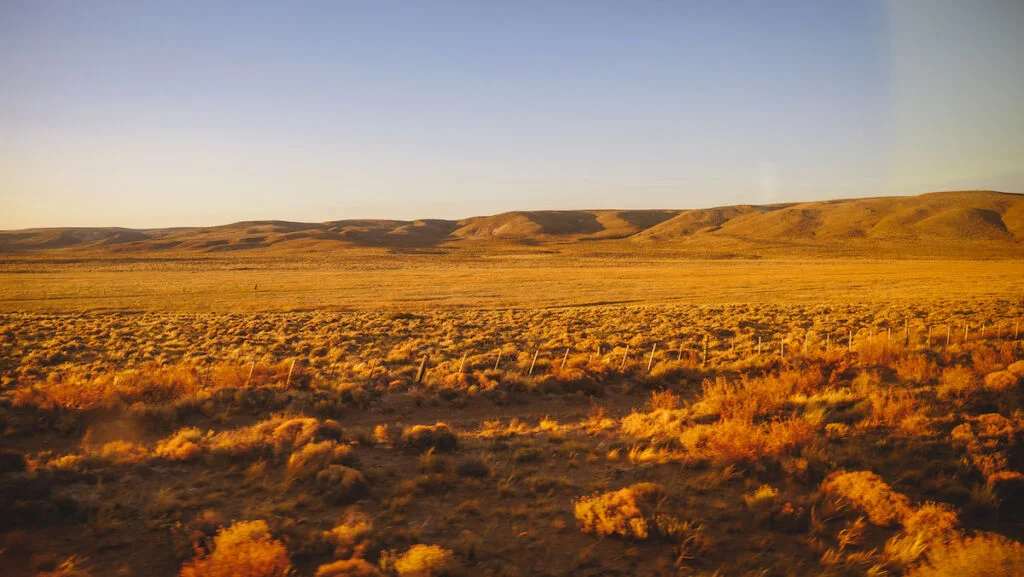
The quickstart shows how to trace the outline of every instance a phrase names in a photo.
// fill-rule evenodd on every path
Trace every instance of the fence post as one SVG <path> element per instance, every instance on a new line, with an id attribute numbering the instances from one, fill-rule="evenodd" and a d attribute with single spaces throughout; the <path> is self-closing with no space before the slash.
<path id="1" fill-rule="evenodd" d="M 419 368 L 417 372 L 416 380 L 417 384 L 421 384 L 426 372 L 429 360 L 429 354 L 426 354 L 422 359 Z"/>
<path id="2" fill-rule="evenodd" d="M 291 362 L 288 374 L 286 379 L 285 388 L 287 389 L 290 383 L 290 381 L 294 368 L 296 360 L 296 359 L 293 358 L 292 362 Z"/>
<path id="3" fill-rule="evenodd" d="M 657 345 L 657 343 L 655 343 L 652 348 L 647 368 L 647 372 L 649 373 L 651 369 Z"/>
<path id="4" fill-rule="evenodd" d="M 528 374 L 528 376 L 532 376 L 532 372 L 533 372 L 536 361 L 539 354 L 539 349 L 537 349 L 534 354 Z"/>

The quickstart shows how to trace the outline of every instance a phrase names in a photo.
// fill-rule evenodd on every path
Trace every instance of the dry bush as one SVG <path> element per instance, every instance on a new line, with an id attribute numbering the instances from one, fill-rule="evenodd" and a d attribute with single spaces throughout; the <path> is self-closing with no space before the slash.
<path id="1" fill-rule="evenodd" d="M 451 452 L 457 449 L 457 436 L 446 423 L 439 422 L 434 425 L 416 425 L 403 430 L 399 439 L 399 445 L 407 449 L 421 451 L 432 449 L 438 452 Z"/>
<path id="2" fill-rule="evenodd" d="M 184 565 L 180 573 L 181 577 L 286 577 L 291 570 L 287 551 L 283 543 L 271 537 L 266 521 L 237 522 L 220 530 L 214 540 L 212 553 L 198 552 L 196 558 Z"/>
<path id="3" fill-rule="evenodd" d="M 935 378 L 936 368 L 935 364 L 931 359 L 924 355 L 920 354 L 916 354 L 898 360 L 892 365 L 900 381 L 902 382 L 920 385 L 928 384 Z"/>
<path id="4" fill-rule="evenodd" d="M 634 412 L 622 419 L 621 430 L 627 434 L 642 439 L 650 439 L 663 440 L 676 439 L 688 425 L 689 411 L 685 409 L 670 410 L 666 409 L 655 409 L 648 413 Z"/>
<path id="5" fill-rule="evenodd" d="M 871 404 L 871 414 L 865 420 L 864 424 L 872 426 L 883 426 L 907 429 L 907 425 L 912 425 L 910 418 L 917 414 L 921 404 L 912 391 L 888 389 L 872 391 L 869 395 L 869 400 Z"/>
<path id="6" fill-rule="evenodd" d="M 288 454 L 316 440 L 320 431 L 319 421 L 314 418 L 289 418 L 276 416 L 251 426 L 221 432 L 209 438 L 210 453 L 229 456 L 248 456 L 264 454 L 271 454 L 278 456 Z"/>
<path id="7" fill-rule="evenodd" d="M 917 510 L 909 514 L 902 520 L 903 530 L 897 535 L 888 540 L 885 545 L 884 554 L 890 562 L 903 566 L 909 565 L 920 558 L 924 553 L 937 547 L 943 547 L 961 538 L 958 528 L 959 520 L 958 515 L 946 506 L 927 502 Z"/>
<path id="8" fill-rule="evenodd" d="M 738 419 L 723 420 L 711 425 L 695 425 L 684 430 L 679 438 L 680 444 L 694 455 L 725 464 L 746 461 L 754 461 L 766 456 L 777 456 L 791 451 L 812 441 L 817 433 L 817 426 L 800 418 L 774 421 L 767 423 L 754 423 L 748 420 Z"/>
<path id="9" fill-rule="evenodd" d="M 980 374 L 988 374 L 1002 368 L 1000 362 L 999 354 L 997 350 L 987 345 L 977 345 L 971 352 L 972 365 L 975 371 Z"/>
<path id="10" fill-rule="evenodd" d="M 1024 378 L 1024 360 L 1020 360 L 1012 363 L 1007 366 L 1007 370 L 1015 375 L 1020 378 Z"/>
<path id="11" fill-rule="evenodd" d="M 952 368 L 944 368 L 939 379 L 939 385 L 937 391 L 938 397 L 946 399 L 951 398 L 961 400 L 966 398 L 976 391 L 979 387 L 978 379 L 973 370 L 966 367 L 959 366 Z"/>
<path id="12" fill-rule="evenodd" d="M 334 546 L 334 555 L 340 558 L 363 557 L 372 546 L 373 522 L 371 516 L 358 511 L 353 510 L 347 512 L 342 522 L 323 534 L 327 542 Z"/>
<path id="13" fill-rule="evenodd" d="M 199 457 L 203 451 L 204 436 L 198 428 L 182 428 L 169 437 L 158 442 L 154 451 L 154 456 L 173 461 L 188 461 Z"/>
<path id="14" fill-rule="evenodd" d="M 355 558 L 355 559 L 340 560 L 318 566 L 314 577 L 383 577 L 383 574 L 373 565 L 362 559 Z"/>
<path id="15" fill-rule="evenodd" d="M 305 445 L 290 455 L 286 467 L 286 476 L 291 481 L 302 481 L 313 477 L 332 464 L 343 463 L 352 464 L 351 448 L 346 445 L 340 445 L 333 441 L 324 441 Z"/>
<path id="16" fill-rule="evenodd" d="M 703 399 L 694 407 L 694 411 L 720 415 L 725 418 L 741 418 L 748 419 L 773 415 L 779 412 L 793 395 L 811 395 L 818 391 L 825 383 L 825 379 L 819 368 L 815 367 L 803 371 L 785 370 L 778 374 L 755 378 L 749 378 L 744 374 L 738 383 L 731 384 L 721 376 L 713 382 L 706 380 L 703 385 Z"/>
<path id="17" fill-rule="evenodd" d="M 606 536 L 617 535 L 628 538 L 641 540 L 649 538 L 651 529 L 648 519 L 653 515 L 653 502 L 663 489 L 658 485 L 647 483 L 640 483 L 620 490 L 577 499 L 574 503 L 574 510 L 577 523 L 583 532 Z"/>
<path id="18" fill-rule="evenodd" d="M 428 545 L 418 544 L 413 546 L 403 554 L 393 560 L 393 568 L 400 577 L 439 577 L 450 573 L 455 567 L 454 552 L 436 545 Z"/>
<path id="19" fill-rule="evenodd" d="M 148 454 L 147 449 L 140 445 L 127 441 L 120 440 L 108 442 L 98 449 L 90 452 L 89 456 L 98 458 L 109 462 L 116 465 L 139 463 L 145 460 Z"/>
<path id="20" fill-rule="evenodd" d="M 987 390 L 996 391 L 1005 391 L 1016 387 L 1022 379 L 1013 373 L 1005 371 L 997 371 L 987 374 L 984 379 L 984 385 Z"/>
<path id="21" fill-rule="evenodd" d="M 998 534 L 988 533 L 979 535 L 929 550 L 925 562 L 908 573 L 908 577 L 1018 577 L 1024 574 L 1024 545 Z"/>
<path id="22" fill-rule="evenodd" d="M 161 365 L 154 363 L 145 363 L 139 368 L 95 375 L 74 373 L 51 373 L 43 387 L 44 392 L 61 407 L 73 409 L 113 408 L 119 405 L 125 406 L 138 402 L 149 404 L 166 403 L 184 396 L 195 394 L 200 388 L 198 372 L 189 364 Z"/>
<path id="23" fill-rule="evenodd" d="M 904 495 L 896 492 L 877 475 L 869 471 L 850 472 L 840 471 L 831 474 L 823 481 L 821 487 L 824 492 L 842 497 L 848 501 L 856 508 L 866 514 L 871 523 L 881 526 L 888 526 L 900 522 L 910 514 L 912 509 L 910 500 Z"/>
<path id="24" fill-rule="evenodd" d="M 647 403 L 648 410 L 653 411 L 661 409 L 671 411 L 679 408 L 680 399 L 678 395 L 668 390 L 660 390 L 658 391 L 653 391 Z"/>
<path id="25" fill-rule="evenodd" d="M 867 366 L 889 366 L 893 359 L 903 347 L 894 343 L 889 342 L 883 335 L 878 335 L 872 338 L 862 340 L 858 343 L 854 344 L 862 365 Z"/>
<path id="26" fill-rule="evenodd" d="M 316 487 L 326 500 L 335 504 L 341 504 L 350 502 L 364 495 L 368 489 L 365 476 L 359 470 L 342 465 L 332 464 L 316 473 L 315 482 Z"/>

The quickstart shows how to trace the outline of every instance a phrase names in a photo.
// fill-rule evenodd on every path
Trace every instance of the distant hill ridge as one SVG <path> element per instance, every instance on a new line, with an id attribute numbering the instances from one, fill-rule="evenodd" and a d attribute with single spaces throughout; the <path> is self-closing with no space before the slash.
<path id="1" fill-rule="evenodd" d="M 0 252 L 42 252 L 139 253 L 173 251 L 208 253 L 239 251 L 298 251 L 342 249 L 346 247 L 413 248 L 471 246 L 491 242 L 527 245 L 581 243 L 587 241 L 627 241 L 637 248 L 671 247 L 700 252 L 743 251 L 745 247 L 788 247 L 798 249 L 840 243 L 858 246 L 941 243 L 946 247 L 979 244 L 996 250 L 1005 245 L 1008 256 L 1019 256 L 1024 245 L 1024 195 L 991 191 L 934 192 L 917 196 L 850 199 L 754 206 L 744 205 L 689 210 L 608 210 L 518 211 L 458 220 L 344 220 L 315 223 L 276 221 L 252 221 L 209 227 L 150 229 L 106 228 L 55 228 L 0 231 Z"/>

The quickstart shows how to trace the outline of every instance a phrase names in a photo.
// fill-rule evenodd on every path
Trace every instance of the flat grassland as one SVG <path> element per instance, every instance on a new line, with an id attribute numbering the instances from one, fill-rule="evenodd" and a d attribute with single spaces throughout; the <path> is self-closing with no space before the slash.
<path id="1" fill-rule="evenodd" d="M 953 300 L 1008 297 L 1024 294 L 1024 260 L 866 260 L 862 259 L 716 260 L 551 251 L 547 254 L 511 253 L 494 256 L 453 255 L 409 255 L 350 250 L 337 257 L 278 258 L 74 259 L 11 257 L 0 263 L 0 311 L 86 312 L 91 311 L 236 312 L 320 310 L 421 310 L 439 308 L 537 308 L 609 304 L 820 303 Z"/>
<path id="2" fill-rule="evenodd" d="M 483 254 L 400 254 L 370 250 L 298 257 L 77 258 L 10 256 L 0 264 L 0 571 L 9 576 L 173 576 L 192 577 L 560 575 L 908 575 L 913 577 L 1020 575 L 1024 559 L 1024 261 L 691 260 L 656 254 L 608 254 L 553 249 Z"/>

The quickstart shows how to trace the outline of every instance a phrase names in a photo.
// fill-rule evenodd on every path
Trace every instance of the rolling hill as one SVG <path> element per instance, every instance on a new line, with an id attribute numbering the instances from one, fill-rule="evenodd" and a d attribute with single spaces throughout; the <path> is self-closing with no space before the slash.
<path id="1" fill-rule="evenodd" d="M 767 254 L 899 256 L 902 249 L 919 256 L 993 257 L 1024 258 L 1024 195 L 989 191 L 935 192 L 916 196 L 868 198 L 754 206 L 745 205 L 689 210 L 614 210 L 520 211 L 457 220 L 343 220 L 314 223 L 278 221 L 251 221 L 211 227 L 159 229 L 99 228 L 55 228 L 0 231 L 0 253 L 78 254 L 223 253 L 234 252 L 280 254 L 342 250 L 349 248 L 405 249 L 477 247 L 489 245 L 597 246 L 617 251 L 670 251 L 701 256 L 755 256 Z"/>

